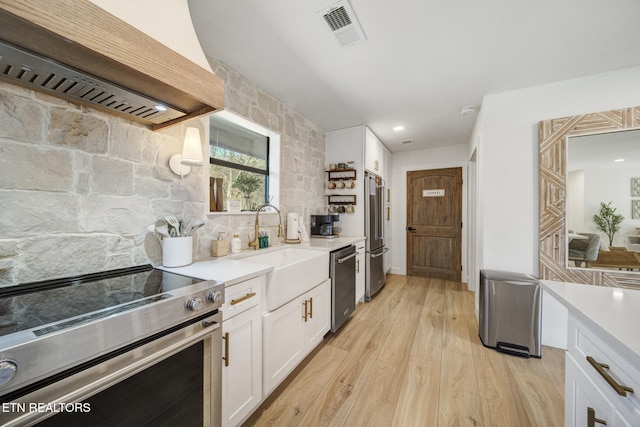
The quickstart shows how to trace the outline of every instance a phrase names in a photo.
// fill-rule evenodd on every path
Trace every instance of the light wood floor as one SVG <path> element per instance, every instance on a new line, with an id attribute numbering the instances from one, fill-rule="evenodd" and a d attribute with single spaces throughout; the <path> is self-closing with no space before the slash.
<path id="1" fill-rule="evenodd" d="M 258 426 L 421 426 L 562 426 L 564 401 L 564 351 L 543 347 L 542 359 L 527 359 L 506 355 L 482 346 L 478 336 L 478 327 L 473 308 L 474 294 L 468 291 L 465 284 L 437 279 L 390 275 L 384 290 L 369 303 L 359 304 L 353 317 L 337 334 L 328 334 L 323 344 L 286 385 L 276 390 L 277 397 L 261 407 L 247 424 Z"/>

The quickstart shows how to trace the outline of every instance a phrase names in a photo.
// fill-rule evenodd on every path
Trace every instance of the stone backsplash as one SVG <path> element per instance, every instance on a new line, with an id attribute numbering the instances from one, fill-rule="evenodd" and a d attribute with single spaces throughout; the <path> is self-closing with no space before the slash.
<path id="1" fill-rule="evenodd" d="M 223 231 L 229 239 L 233 232 L 239 233 L 245 247 L 248 233 L 253 233 L 254 215 L 205 215 L 206 168 L 196 168 L 185 178 L 174 175 L 168 167 L 168 158 L 182 150 L 182 138 L 186 124 L 154 133 L 141 125 L 17 86 L 0 82 L 0 238 L 0 285 L 8 285 L 149 263 L 156 265 L 161 264 L 161 245 L 154 235 L 147 233 L 146 227 L 160 217 L 171 214 L 185 218 L 203 218 L 207 225 L 196 233 L 194 257 L 203 258 L 210 256 L 212 238 Z M 295 211 L 307 218 L 310 213 L 321 211 L 324 205 L 323 194 L 325 147 L 324 131 L 221 64 L 215 64 L 214 69 L 226 82 L 227 108 L 281 134 L 281 174 L 280 205 L 284 224 L 287 212 Z M 208 119 L 196 119 L 195 124 L 207 135 Z"/>

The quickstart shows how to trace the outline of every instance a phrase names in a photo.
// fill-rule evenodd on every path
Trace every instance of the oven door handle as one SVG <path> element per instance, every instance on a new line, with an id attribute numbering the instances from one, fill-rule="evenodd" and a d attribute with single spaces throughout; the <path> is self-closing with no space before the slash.
<path id="1" fill-rule="evenodd" d="M 358 254 L 354 252 L 354 253 L 351 254 L 345 257 L 338 259 L 337 258 L 337 262 L 341 264 L 342 263 L 346 261 L 351 258 L 355 257 Z"/>
<path id="2" fill-rule="evenodd" d="M 220 328 L 221 327 L 220 323 L 216 322 L 217 321 L 202 320 L 201 324 L 203 328 L 213 327 L 213 329 L 214 331 Z"/>
<path id="3" fill-rule="evenodd" d="M 44 388 L 30 395 L 38 401 L 47 401 L 55 406 L 64 402 L 79 402 L 134 375 L 139 372 L 179 352 L 185 348 L 209 336 L 213 337 L 222 322 L 212 321 L 210 316 L 199 324 L 202 329 L 198 329 L 198 323 L 191 325 L 193 333 L 183 334 L 190 330 L 189 326 L 175 333 L 175 339 L 171 339 L 161 346 L 153 341 L 130 352 L 126 353 L 104 362 L 110 365 L 106 374 L 103 367 L 99 365 L 90 368 L 77 375 L 84 377 L 79 386 L 71 391 L 65 390 L 65 381 L 60 381 L 58 387 L 43 394 Z M 14 425 L 32 425 L 52 415 L 47 412 L 27 411 L 10 420 Z M 136 357 L 130 356 L 137 353 Z"/>

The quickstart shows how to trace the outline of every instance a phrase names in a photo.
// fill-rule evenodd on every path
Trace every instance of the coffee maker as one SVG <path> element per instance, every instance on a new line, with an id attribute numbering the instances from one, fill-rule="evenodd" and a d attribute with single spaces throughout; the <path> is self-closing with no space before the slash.
<path id="1" fill-rule="evenodd" d="M 310 227 L 311 227 L 311 237 L 333 238 L 338 237 L 339 232 L 334 234 L 334 223 L 339 221 L 339 214 L 329 214 L 325 215 L 311 215 Z"/>

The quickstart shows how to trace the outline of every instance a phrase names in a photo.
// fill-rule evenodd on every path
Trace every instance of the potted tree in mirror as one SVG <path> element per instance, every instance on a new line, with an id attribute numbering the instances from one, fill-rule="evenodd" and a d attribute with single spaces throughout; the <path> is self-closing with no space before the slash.
<path id="1" fill-rule="evenodd" d="M 616 214 L 616 208 L 611 207 L 612 202 L 607 203 L 601 202 L 599 212 L 593 216 L 593 220 L 599 230 L 605 233 L 609 239 L 609 245 L 613 247 L 613 240 L 615 233 L 619 231 L 621 222 L 624 220 L 624 216 L 620 214 Z"/>

